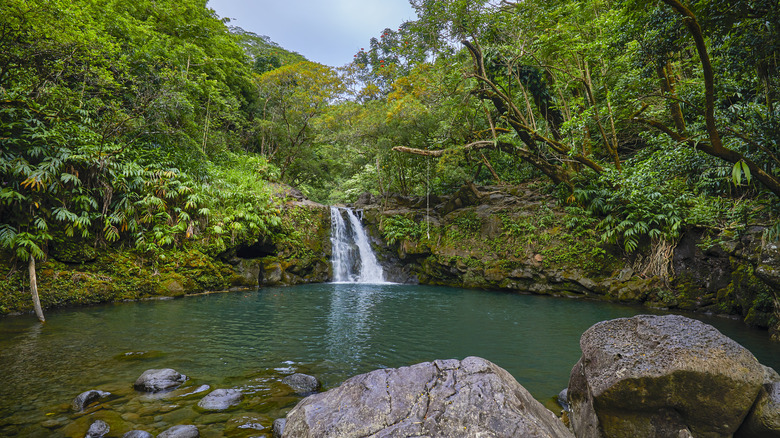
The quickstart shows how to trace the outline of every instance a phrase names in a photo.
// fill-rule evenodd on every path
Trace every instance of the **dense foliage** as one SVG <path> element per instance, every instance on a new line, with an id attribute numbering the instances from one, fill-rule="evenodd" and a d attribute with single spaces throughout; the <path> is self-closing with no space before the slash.
<path id="1" fill-rule="evenodd" d="M 780 237 L 780 114 L 779 107 L 780 11 L 777 2 L 755 2 L 598 0 L 527 2 L 472 0 L 411 0 L 418 19 L 382 31 L 339 70 L 310 62 L 274 44 L 269 38 L 227 26 L 203 0 L 161 1 L 3 0 L 0 27 L 0 247 L 21 261 L 45 258 L 57 238 L 79 239 L 92 247 L 116 246 L 153 254 L 164 248 L 191 244 L 212 255 L 279 231 L 280 216 L 270 197 L 267 181 L 291 184 L 321 202 L 353 201 L 363 192 L 425 195 L 450 192 L 467 183 L 512 183 L 543 179 L 564 204 L 597 221 L 604 241 L 620 244 L 629 253 L 644 246 L 666 253 L 687 226 L 730 231 L 755 223 L 767 226 L 767 239 Z"/>
<path id="2" fill-rule="evenodd" d="M 259 58 L 245 51 L 238 41 L 259 40 L 271 48 L 272 42 L 242 33 L 237 38 L 203 1 L 166 2 L 16 1 L 5 1 L 0 26 L 0 137 L 2 141 L 0 165 L 0 244 L 21 259 L 44 257 L 49 242 L 58 235 L 77 236 L 94 245 L 129 245 L 148 252 L 201 236 L 204 246 L 218 250 L 225 247 L 223 239 L 234 240 L 245 234 L 268 233 L 277 221 L 262 183 L 276 172 L 262 157 L 238 158 L 235 154 L 246 149 L 258 99 L 252 68 Z"/>

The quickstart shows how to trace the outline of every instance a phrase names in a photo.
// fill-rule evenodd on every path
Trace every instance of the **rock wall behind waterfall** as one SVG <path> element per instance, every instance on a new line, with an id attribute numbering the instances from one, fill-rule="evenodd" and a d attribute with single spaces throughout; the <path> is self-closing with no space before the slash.
<path id="1" fill-rule="evenodd" d="M 682 309 L 740 316 L 746 324 L 769 328 L 776 337 L 780 332 L 780 314 L 777 303 L 780 295 L 780 254 L 775 245 L 761 243 L 761 227 L 749 227 L 739 235 L 709 236 L 699 229 L 688 229 L 675 248 L 655 248 L 646 241 L 635 254 L 627 254 L 617 246 L 602 244 L 594 222 L 570 215 L 553 200 L 528 186 L 520 187 L 466 187 L 449 197 L 415 198 L 396 196 L 379 199 L 364 194 L 354 207 L 363 209 L 369 228 L 374 236 L 386 236 L 388 241 L 378 238 L 383 248 L 379 255 L 381 261 L 399 263 L 405 276 L 421 283 L 505 290 L 570 297 L 587 297 L 627 303 L 640 303 L 649 307 Z"/>

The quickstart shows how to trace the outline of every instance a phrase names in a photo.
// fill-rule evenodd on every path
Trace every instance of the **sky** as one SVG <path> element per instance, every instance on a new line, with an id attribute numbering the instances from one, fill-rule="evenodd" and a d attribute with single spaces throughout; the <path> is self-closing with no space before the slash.
<path id="1" fill-rule="evenodd" d="M 416 15 L 408 0 L 208 0 L 207 6 L 215 11 L 221 18 L 231 18 L 229 25 L 237 26 L 260 35 L 264 35 L 287 50 L 298 52 L 309 60 L 337 68 L 349 63 L 360 49 L 368 47 L 371 37 L 379 37 L 385 28 L 396 29 L 402 22 L 414 19 Z"/>

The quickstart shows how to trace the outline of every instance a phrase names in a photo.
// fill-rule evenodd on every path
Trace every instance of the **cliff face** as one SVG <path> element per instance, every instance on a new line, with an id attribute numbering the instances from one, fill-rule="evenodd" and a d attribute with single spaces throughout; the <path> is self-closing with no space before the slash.
<path id="1" fill-rule="evenodd" d="M 736 315 L 750 325 L 769 328 L 776 337 L 780 331 L 779 289 L 776 245 L 761 244 L 762 228 L 749 228 L 739 235 L 710 235 L 699 229 L 689 229 L 675 246 L 646 242 L 633 254 L 627 254 L 618 246 L 602 244 L 594 221 L 571 214 L 531 187 L 472 187 L 463 188 L 452 196 L 424 198 L 391 197 L 379 199 L 364 194 L 354 207 L 361 210 L 381 256 L 394 280 L 476 288 L 512 290 L 518 292 L 573 297 L 585 297 L 657 307 Z"/>

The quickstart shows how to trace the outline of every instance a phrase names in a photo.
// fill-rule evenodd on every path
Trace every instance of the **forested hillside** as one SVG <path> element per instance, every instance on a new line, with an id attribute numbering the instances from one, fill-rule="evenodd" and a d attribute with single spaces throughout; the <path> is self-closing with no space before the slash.
<path id="1" fill-rule="evenodd" d="M 518 184 L 532 181 L 556 197 L 570 215 L 595 221 L 602 242 L 618 244 L 627 253 L 639 251 L 664 262 L 685 229 L 698 226 L 715 236 L 737 234 L 751 226 L 765 227 L 764 240 L 775 241 L 780 235 L 780 70 L 780 7 L 777 2 L 570 0 L 528 2 L 456 0 L 411 0 L 418 19 L 379 32 L 347 65 L 334 68 L 313 63 L 276 45 L 271 39 L 231 27 L 201 0 L 161 1 L 3 0 L 0 30 L 0 241 L 7 269 L 48 259 L 56 242 L 71 241 L 95 251 L 111 249 L 138 253 L 151 260 L 169 249 L 192 248 L 212 257 L 281 232 L 282 215 L 272 199 L 269 182 L 292 185 L 319 203 L 352 202 L 362 193 L 427 195 L 452 193 L 465 184 Z"/>

